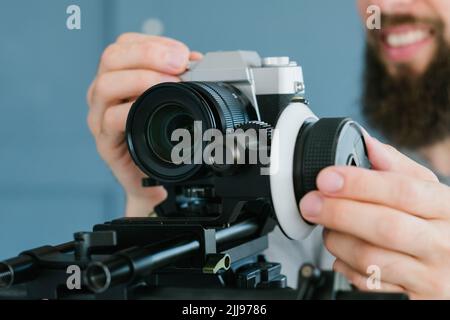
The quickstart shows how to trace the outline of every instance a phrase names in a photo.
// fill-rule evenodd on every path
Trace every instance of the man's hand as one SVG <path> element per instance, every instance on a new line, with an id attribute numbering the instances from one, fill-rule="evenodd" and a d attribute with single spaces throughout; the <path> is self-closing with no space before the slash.
<path id="1" fill-rule="evenodd" d="M 367 290 L 368 267 L 373 265 L 378 266 L 381 272 L 381 291 L 406 292 L 412 298 L 424 299 L 429 298 L 450 299 L 450 188 L 440 183 L 433 173 L 401 154 L 393 148 L 367 136 L 368 152 L 374 170 L 351 167 L 332 167 L 322 170 L 317 179 L 318 190 L 308 194 L 300 201 L 300 208 L 304 218 L 311 222 L 325 226 L 324 241 L 329 251 L 337 258 L 334 264 L 334 270 L 343 274 L 359 289 Z"/>
<path id="2" fill-rule="evenodd" d="M 154 206 L 166 198 L 166 192 L 162 187 L 146 188 L 141 188 L 141 179 L 145 176 L 134 164 L 128 152 L 125 140 L 125 126 L 128 113 L 132 104 L 138 96 L 150 87 L 162 82 L 179 82 L 178 76 L 185 71 L 189 60 L 197 60 L 201 58 L 201 54 L 191 51 L 182 43 L 171 39 L 144 35 L 135 33 L 128 33 L 120 36 L 115 43 L 109 46 L 102 55 L 97 75 L 88 91 L 87 98 L 89 106 L 88 125 L 95 139 L 98 151 L 124 188 L 127 195 L 126 216 L 144 216 L 153 211 Z"/>

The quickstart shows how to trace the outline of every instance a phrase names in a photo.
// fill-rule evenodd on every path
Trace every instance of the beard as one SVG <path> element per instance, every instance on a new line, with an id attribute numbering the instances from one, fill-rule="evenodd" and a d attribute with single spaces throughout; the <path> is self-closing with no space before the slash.
<path id="1" fill-rule="evenodd" d="M 450 46 L 445 39 L 442 23 L 435 22 L 436 29 L 437 49 L 431 62 L 423 73 L 417 74 L 407 65 L 399 65 L 394 76 L 390 74 L 380 55 L 380 49 L 370 36 L 366 46 L 366 64 L 364 74 L 364 86 L 362 99 L 363 113 L 369 125 L 378 130 L 392 143 L 400 147 L 414 150 L 424 147 L 433 145 L 450 137 Z M 409 20 L 402 17 L 402 21 Z"/>

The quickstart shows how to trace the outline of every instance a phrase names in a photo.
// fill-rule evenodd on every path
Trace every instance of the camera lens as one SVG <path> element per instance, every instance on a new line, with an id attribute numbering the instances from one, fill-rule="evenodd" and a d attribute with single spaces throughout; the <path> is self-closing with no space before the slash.
<path id="1" fill-rule="evenodd" d="M 167 163 L 171 163 L 171 153 L 176 144 L 176 142 L 172 140 L 172 133 L 179 129 L 186 130 L 192 138 L 194 135 L 194 120 L 193 115 L 187 112 L 179 105 L 170 104 L 168 105 L 164 105 L 155 111 L 150 118 L 147 125 L 147 139 L 148 147 L 153 150 L 156 156 Z M 189 153 L 192 154 L 194 147 L 194 143 L 192 140 L 191 148 Z"/>
<path id="2" fill-rule="evenodd" d="M 133 105 L 128 116 L 126 132 L 128 145 L 131 156 L 140 169 L 149 176 L 161 182 L 177 182 L 184 181 L 205 170 L 202 152 L 210 141 L 203 141 L 203 133 L 209 129 L 217 129 L 225 134 L 228 130 L 248 121 L 257 119 L 256 112 L 248 99 L 236 88 L 229 84 L 218 82 L 182 82 L 180 83 L 165 83 L 154 86 L 145 92 Z M 181 157 L 182 161 L 173 161 L 172 154 L 175 146 L 181 141 L 173 141 L 172 136 L 177 129 L 185 129 L 190 137 L 190 147 L 183 147 Z"/>
<path id="3" fill-rule="evenodd" d="M 294 157 L 294 185 L 297 204 L 305 194 L 313 190 L 317 190 L 316 181 L 317 177 L 321 170 L 330 166 L 354 166 L 370 168 L 369 162 L 362 132 L 359 126 L 355 122 L 348 118 L 323 118 L 315 122 L 305 123 L 297 138 Z"/>

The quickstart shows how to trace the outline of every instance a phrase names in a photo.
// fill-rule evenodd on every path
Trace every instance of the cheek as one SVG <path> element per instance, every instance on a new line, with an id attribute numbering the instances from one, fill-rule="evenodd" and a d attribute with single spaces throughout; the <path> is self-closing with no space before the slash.
<path id="1" fill-rule="evenodd" d="M 364 19 L 366 15 L 367 8 L 375 2 L 377 1 L 371 0 L 357 0 L 357 5 L 358 11 L 362 19 Z"/>
<path id="2" fill-rule="evenodd" d="M 446 37 L 450 44 L 450 1 L 448 0 L 429 0 L 432 5 L 434 9 L 440 16 L 443 20 L 444 23 L 446 27 Z"/>

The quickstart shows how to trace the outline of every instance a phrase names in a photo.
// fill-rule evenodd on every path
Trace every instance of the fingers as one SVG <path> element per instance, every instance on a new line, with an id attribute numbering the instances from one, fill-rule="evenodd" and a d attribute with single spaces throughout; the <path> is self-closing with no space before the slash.
<path id="1" fill-rule="evenodd" d="M 182 43 L 172 39 L 133 33 L 128 33 L 120 36 L 115 43 L 109 46 L 104 52 L 101 58 L 97 77 L 88 89 L 87 97 L 89 108 L 88 125 L 95 138 L 98 152 L 109 166 L 127 193 L 127 215 L 146 215 L 154 209 L 152 208 L 165 198 L 165 190 L 161 188 L 142 188 L 141 181 L 145 175 L 137 167 L 132 160 L 125 142 L 125 133 L 126 120 L 133 101 L 147 89 L 161 82 L 179 82 L 177 75 L 185 71 L 189 60 L 198 60 L 203 56 L 197 52 L 192 52 Z"/>
<path id="2" fill-rule="evenodd" d="M 179 78 L 149 70 L 119 70 L 121 71 L 110 72 L 99 75 L 95 81 L 90 92 L 89 103 L 91 107 L 89 118 L 89 124 L 92 131 L 97 134 L 102 127 L 101 125 L 104 116 L 109 106 L 120 104 L 123 100 L 129 100 L 138 96 L 153 85 L 163 82 L 178 82 Z M 111 111 L 112 115 L 115 111 Z"/>
<path id="3" fill-rule="evenodd" d="M 199 52 L 195 51 L 193 51 L 192 53 L 191 51 L 190 58 L 188 58 L 192 61 L 196 61 L 201 59 L 203 58 L 203 54 Z"/>
<path id="4" fill-rule="evenodd" d="M 426 272 L 425 268 L 414 258 L 410 256 L 396 252 L 377 247 L 350 235 L 332 231 L 324 232 L 324 242 L 326 247 L 333 255 L 360 274 L 370 274 L 372 267 L 378 268 L 382 282 L 386 282 L 410 289 L 416 292 L 420 292 L 427 289 L 428 284 L 418 281 L 420 275 Z"/>
<path id="5" fill-rule="evenodd" d="M 429 248 L 432 248 L 435 241 L 432 225 L 423 220 L 416 217 L 391 208 L 375 204 L 366 203 L 345 199 L 332 198 L 321 195 L 317 190 L 305 196 L 300 203 L 300 209 L 304 218 L 313 223 L 319 224 L 331 229 L 357 237 L 373 244 L 384 248 L 406 253 L 415 256 L 428 256 L 429 252 Z"/>
<path id="6" fill-rule="evenodd" d="M 381 142 L 365 133 L 365 138 L 369 159 L 374 169 L 384 171 L 388 171 L 401 173 L 425 180 L 438 182 L 436 175 L 430 170 L 414 161 L 398 151 L 393 147 L 389 145 L 381 143 Z"/>
<path id="7" fill-rule="evenodd" d="M 177 41 L 171 41 L 167 39 L 161 39 L 155 40 L 153 36 L 139 41 L 122 40 L 111 45 L 105 49 L 100 62 L 99 73 L 121 70 L 132 69 L 148 69 L 173 75 L 177 75 L 184 72 L 189 61 L 190 52 L 187 46 Z"/>
<path id="8" fill-rule="evenodd" d="M 162 42 L 167 38 L 155 36 L 143 34 L 143 33 L 128 32 L 122 34 L 117 38 L 116 43 L 131 43 L 136 42 L 151 41 Z"/>
<path id="9" fill-rule="evenodd" d="M 159 42 L 165 45 L 170 46 L 185 46 L 183 43 L 174 39 L 163 37 L 130 32 L 131 33 L 125 33 L 121 35 L 117 38 L 116 43 L 120 43 L 122 44 L 138 42 L 140 43 L 150 41 Z M 202 58 L 203 54 L 197 51 L 191 51 L 189 58 L 191 60 L 198 60 Z"/>
<path id="10" fill-rule="evenodd" d="M 152 36 L 136 33 L 126 33 L 118 37 L 116 42 L 108 47 L 102 55 L 97 78 L 91 85 L 87 94 L 88 103 L 91 108 L 88 119 L 89 126 L 94 135 L 98 135 L 103 129 L 107 135 L 110 129 L 117 133 L 118 124 L 116 119 L 122 119 L 122 117 L 114 118 L 115 113 L 123 110 L 123 108 L 113 109 L 108 113 L 106 122 L 113 125 L 102 126 L 103 118 L 109 107 L 119 105 L 134 99 L 146 90 L 156 84 L 163 82 L 179 82 L 177 75 L 185 71 L 189 60 L 197 60 L 203 58 L 200 52 L 190 52 L 186 45 L 178 41 L 169 38 Z"/>
<path id="11" fill-rule="evenodd" d="M 404 211 L 422 218 L 431 219 L 446 218 L 448 215 L 448 209 L 450 206 L 450 188 L 439 183 L 417 179 L 412 177 L 392 172 L 385 172 L 352 167 L 330 167 L 321 171 L 317 179 L 317 185 L 319 190 L 324 194 L 331 197 L 336 197 L 384 205 L 402 211 Z"/>
<path id="12" fill-rule="evenodd" d="M 174 45 L 184 45 L 183 43 L 177 40 L 171 38 L 159 36 L 149 35 L 141 33 L 129 32 L 128 33 L 124 33 L 119 36 L 116 41 L 116 43 L 124 43 L 145 42 L 161 42 L 159 43 L 165 44 L 169 46 Z"/>
<path id="13" fill-rule="evenodd" d="M 109 136 L 113 136 L 118 135 L 123 136 L 125 130 L 126 124 L 126 120 L 128 116 L 129 111 L 132 105 L 132 101 L 128 103 L 125 103 L 114 106 L 107 109 L 105 113 L 104 118 L 102 125 L 102 133 Z"/>
<path id="14" fill-rule="evenodd" d="M 125 135 L 124 133 L 128 114 L 133 102 L 129 102 L 109 107 L 105 113 L 105 115 L 101 121 L 100 130 L 94 133 L 94 137 L 96 138 L 97 148 L 102 157 L 109 163 L 113 160 L 124 157 L 128 151 L 125 143 Z M 88 118 L 88 122 L 92 119 Z"/>
<path id="15" fill-rule="evenodd" d="M 362 291 L 376 291 L 390 293 L 405 293 L 405 289 L 397 285 L 392 284 L 382 281 L 378 282 L 379 286 L 372 286 L 372 281 L 370 281 L 369 277 L 361 274 L 353 269 L 348 265 L 341 260 L 337 259 L 333 266 L 333 271 L 340 273 L 353 285 Z"/>
<path id="16" fill-rule="evenodd" d="M 120 70 L 122 71 L 109 72 L 98 76 L 92 94 L 92 104 L 95 105 L 99 103 L 102 104 L 109 104 L 129 98 L 138 96 L 155 84 L 163 82 L 175 82 L 180 81 L 178 77 L 168 75 L 149 70 Z"/>

